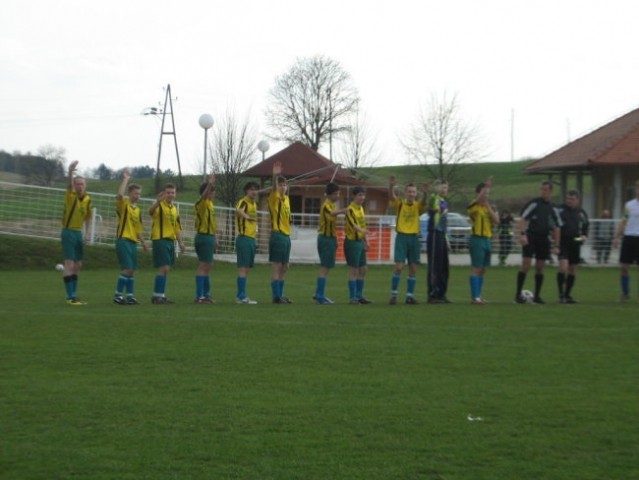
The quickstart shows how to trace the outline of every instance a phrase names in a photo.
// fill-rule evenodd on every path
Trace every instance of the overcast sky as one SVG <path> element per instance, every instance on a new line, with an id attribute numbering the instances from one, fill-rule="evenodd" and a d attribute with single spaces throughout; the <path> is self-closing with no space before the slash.
<path id="1" fill-rule="evenodd" d="M 359 89 L 368 123 L 384 164 L 402 164 L 408 162 L 397 143 L 431 95 L 456 94 L 465 119 L 480 126 L 490 161 L 510 161 L 512 128 L 515 159 L 540 156 L 639 106 L 638 2 L 634 0 L 481 0 L 409 0 L 375 1 L 325 0 L 317 3 L 283 0 L 182 1 L 148 0 L 97 2 L 82 0 L 3 0 L 0 17 L 0 150 L 34 152 L 45 143 L 66 148 L 68 160 L 79 160 L 84 169 L 104 163 L 113 168 L 148 164 L 155 167 L 160 129 L 157 118 L 141 115 L 142 110 L 164 101 L 163 87 L 170 83 L 173 94 L 177 137 L 183 171 L 198 171 L 203 149 L 203 132 L 197 121 L 202 112 L 220 117 L 230 104 L 242 117 L 250 109 L 259 131 L 264 131 L 263 109 L 275 77 L 287 71 L 297 58 L 323 54 L 341 63 Z M 164 136 L 162 168 L 176 168 L 171 137 Z M 274 144 L 268 155 L 281 147 Z"/>

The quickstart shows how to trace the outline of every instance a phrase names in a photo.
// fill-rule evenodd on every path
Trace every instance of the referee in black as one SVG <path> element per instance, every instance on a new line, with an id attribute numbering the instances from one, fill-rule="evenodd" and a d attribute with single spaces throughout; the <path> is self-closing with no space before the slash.
<path id="1" fill-rule="evenodd" d="M 546 180 L 541 183 L 541 196 L 530 201 L 525 205 L 520 214 L 519 228 L 520 236 L 519 240 L 522 247 L 522 263 L 517 276 L 517 287 L 515 299 L 515 303 L 527 303 L 521 295 L 527 273 L 531 266 L 533 257 L 535 257 L 535 286 L 533 304 L 545 304 L 540 295 L 544 277 L 543 272 L 546 261 L 550 259 L 551 249 L 550 234 L 553 238 L 552 253 L 557 254 L 559 249 L 561 220 L 557 211 L 551 201 L 553 185 L 550 180 Z"/>
<path id="2" fill-rule="evenodd" d="M 562 223 L 560 240 L 559 267 L 557 275 L 557 282 L 559 293 L 559 302 L 563 304 L 572 304 L 577 303 L 570 295 L 575 282 L 577 268 L 580 262 L 581 247 L 586 240 L 589 232 L 589 220 L 587 214 L 580 205 L 580 193 L 576 190 L 571 190 L 566 194 L 565 203 L 559 206 L 558 210 Z"/>

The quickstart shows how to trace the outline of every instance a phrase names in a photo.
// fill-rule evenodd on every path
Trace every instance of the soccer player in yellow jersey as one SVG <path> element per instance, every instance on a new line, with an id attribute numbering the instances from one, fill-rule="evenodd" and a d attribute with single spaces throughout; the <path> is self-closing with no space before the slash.
<path id="1" fill-rule="evenodd" d="M 400 199 L 396 194 L 397 179 L 391 175 L 389 182 L 390 207 L 396 212 L 396 233 L 394 253 L 395 268 L 391 284 L 391 296 L 388 303 L 394 306 L 397 302 L 398 288 L 404 264 L 408 263 L 409 272 L 407 282 L 406 304 L 418 304 L 414 296 L 414 291 L 416 283 L 416 273 L 420 258 L 419 234 L 420 230 L 420 217 L 427 209 L 427 201 L 425 197 L 429 189 L 428 184 L 423 187 L 424 199 L 417 200 L 417 187 L 412 183 L 406 184 L 404 192 L 404 199 Z"/>
<path id="2" fill-rule="evenodd" d="M 134 274 L 137 267 L 137 244 L 141 243 L 143 250 L 147 252 L 147 246 L 143 234 L 143 227 L 140 210 L 137 204 L 141 194 L 141 186 L 136 184 L 127 185 L 131 177 L 130 173 L 126 168 L 122 174 L 122 179 L 116 197 L 116 210 L 118 222 L 116 245 L 116 253 L 122 270 L 117 281 L 113 302 L 122 305 L 135 305 L 139 304 L 134 295 Z M 129 197 L 124 197 L 127 190 Z M 126 289 L 126 299 L 124 294 Z"/>
<path id="3" fill-rule="evenodd" d="M 68 171 L 68 180 L 63 213 L 61 237 L 64 259 L 63 279 L 66 292 L 66 303 L 73 306 L 84 305 L 76 296 L 78 281 L 78 275 L 82 267 L 84 238 L 82 229 L 87 236 L 93 209 L 90 197 L 86 192 L 86 180 L 79 176 L 74 177 L 79 162 L 75 161 L 70 164 Z"/>
<path id="4" fill-rule="evenodd" d="M 282 167 L 280 162 L 276 162 L 273 167 L 272 189 L 268 197 L 268 202 L 271 224 L 271 234 L 269 240 L 269 260 L 272 264 L 271 286 L 273 303 L 280 304 L 288 304 L 293 303 L 284 294 L 285 275 L 289 267 L 291 244 L 290 236 L 291 232 L 291 212 L 289 198 L 287 191 L 288 186 L 286 178 L 281 176 Z"/>
<path id="5" fill-rule="evenodd" d="M 317 241 L 317 248 L 320 261 L 320 268 L 315 291 L 313 298 L 318 304 L 327 305 L 335 303 L 325 296 L 326 279 L 329 272 L 335 265 L 337 245 L 337 238 L 336 219 L 337 215 L 346 213 L 346 208 L 338 209 L 334 203 L 338 201 L 340 193 L 339 186 L 335 183 L 331 182 L 326 186 L 325 193 L 326 198 L 322 205 L 320 210 L 318 234 Z"/>
<path id="6" fill-rule="evenodd" d="M 175 262 L 175 242 L 177 242 L 182 254 L 186 250 L 181 235 L 182 231 L 177 206 L 173 203 L 176 197 L 176 186 L 170 183 L 165 185 L 164 190 L 157 195 L 156 200 L 150 208 L 148 213 L 153 217 L 152 230 L 153 264 L 159 270 L 155 278 L 153 295 L 151 300 L 153 304 L 165 304 L 172 303 L 165 295 L 167 276 L 172 266 Z"/>
<path id="7" fill-rule="evenodd" d="M 350 304 L 369 304 L 373 302 L 363 297 L 364 282 L 367 271 L 367 262 L 366 253 L 369 247 L 367 237 L 366 220 L 363 205 L 366 195 L 364 187 L 357 186 L 352 191 L 353 198 L 347 209 L 346 215 L 345 228 L 344 253 L 349 270 L 348 281 Z"/>
<path id="8" fill-rule="evenodd" d="M 471 260 L 471 272 L 469 280 L 471 295 L 471 303 L 477 305 L 483 305 L 487 303 L 481 296 L 486 268 L 490 266 L 492 249 L 493 226 L 499 224 L 499 217 L 489 203 L 489 194 L 493 184 L 493 177 L 491 176 L 484 182 L 477 185 L 476 190 L 477 197 L 468 205 L 467 211 L 471 221 L 471 236 L 469 242 L 469 249 Z"/>
<path id="9" fill-rule="evenodd" d="M 196 286 L 196 290 L 195 303 L 204 304 L 212 304 L 216 302 L 211 298 L 210 276 L 210 272 L 213 260 L 216 243 L 216 231 L 217 229 L 214 208 L 215 176 L 210 174 L 206 182 L 202 183 L 199 190 L 200 196 L 194 207 L 195 211 L 195 229 L 196 233 L 194 243 L 199 262 L 197 267 L 195 280 Z"/>
<path id="10" fill-rule="evenodd" d="M 259 185 L 254 182 L 248 182 L 244 187 L 244 197 L 239 200 L 236 206 L 236 229 L 237 235 L 235 240 L 237 264 L 238 270 L 236 303 L 253 305 L 258 303 L 247 296 L 247 277 L 248 273 L 253 266 L 256 252 L 257 220 L 257 206 L 256 201 L 259 189 Z"/>

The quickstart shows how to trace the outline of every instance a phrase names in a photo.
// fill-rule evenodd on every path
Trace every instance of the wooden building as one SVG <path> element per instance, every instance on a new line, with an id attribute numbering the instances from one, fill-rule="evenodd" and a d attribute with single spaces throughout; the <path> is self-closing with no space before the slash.
<path id="1" fill-rule="evenodd" d="M 639 179 L 639 109 L 636 109 L 569 143 L 527 166 L 523 171 L 528 174 L 543 174 L 551 177 L 558 176 L 561 184 L 562 200 L 570 182 L 577 190 L 584 192 L 584 176 L 590 176 L 591 184 L 590 194 L 583 206 L 591 216 L 598 217 L 602 209 L 609 209 L 614 217 L 620 217 L 625 202 L 634 197 L 634 182 Z"/>
<path id="2" fill-rule="evenodd" d="M 243 176 L 258 177 L 262 188 L 268 187 L 271 183 L 273 166 L 276 162 L 280 162 L 282 166 L 282 175 L 290 181 L 289 192 L 292 214 L 318 214 L 324 198 L 324 192 L 326 184 L 333 181 L 342 187 L 341 201 L 343 206 L 352 199 L 350 193 L 355 186 L 363 186 L 366 190 L 366 213 L 372 215 L 386 214 L 389 199 L 387 187 L 372 186 L 354 177 L 350 170 L 341 167 L 301 142 L 296 142 L 283 149 L 243 172 Z M 266 196 L 261 196 L 260 201 L 260 209 L 267 210 Z M 302 219 L 293 218 L 297 222 Z"/>

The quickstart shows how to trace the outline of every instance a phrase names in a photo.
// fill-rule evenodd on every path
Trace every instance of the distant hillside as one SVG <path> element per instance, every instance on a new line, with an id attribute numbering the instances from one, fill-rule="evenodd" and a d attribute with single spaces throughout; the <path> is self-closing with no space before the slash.
<path id="1" fill-rule="evenodd" d="M 523 170 L 532 160 L 513 162 L 490 162 L 469 164 L 460 169 L 458 178 L 450 185 L 449 192 L 451 204 L 451 210 L 464 210 L 469 201 L 473 198 L 476 185 L 493 175 L 495 183 L 491 196 L 492 201 L 500 209 L 508 209 L 518 211 L 527 200 L 538 193 L 538 186 L 542 177 L 535 175 L 523 175 Z M 362 169 L 368 176 L 367 181 L 377 184 L 386 185 L 391 174 L 396 176 L 401 184 L 412 182 L 419 184 L 433 181 L 422 165 L 401 166 L 377 167 Z"/>

